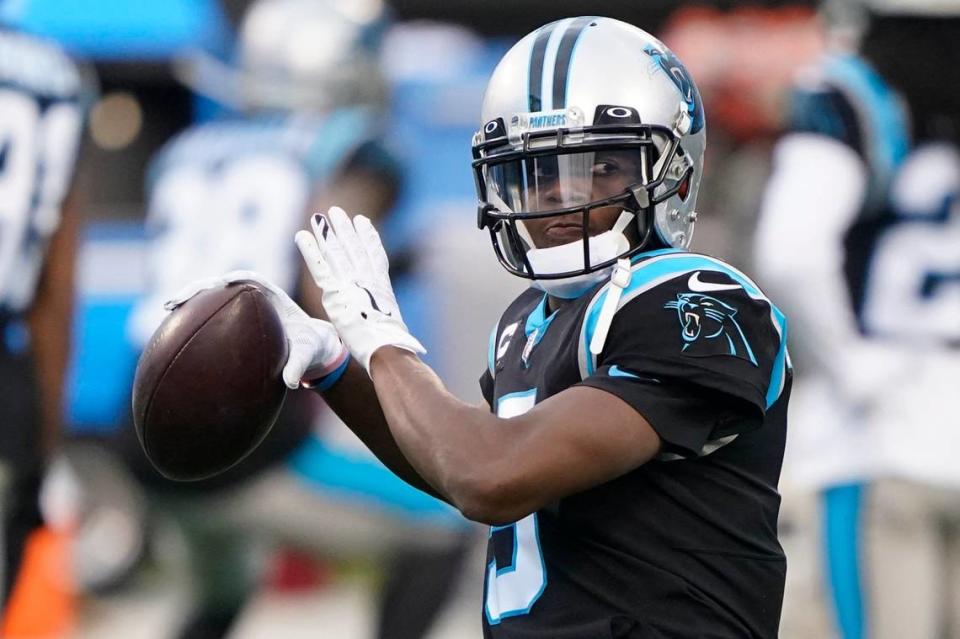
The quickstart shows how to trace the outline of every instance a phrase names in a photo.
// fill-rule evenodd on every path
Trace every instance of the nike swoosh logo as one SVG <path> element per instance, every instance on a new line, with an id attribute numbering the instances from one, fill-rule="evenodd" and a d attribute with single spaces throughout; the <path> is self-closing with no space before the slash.
<path id="1" fill-rule="evenodd" d="M 372 305 L 373 309 L 379 312 L 388 317 L 392 316 L 392 312 L 386 312 L 380 309 L 375 299 L 370 291 L 364 287 L 358 284 L 355 285 L 365 292 L 368 296 Z"/>
<path id="2" fill-rule="evenodd" d="M 641 376 L 622 369 L 617 365 L 611 365 L 607 372 L 608 376 L 615 377 L 623 377 L 639 379 L 655 383 L 660 383 L 660 379 L 649 377 L 641 377 Z"/>
<path id="3" fill-rule="evenodd" d="M 700 279 L 700 270 L 690 276 L 687 283 L 689 289 L 694 292 L 710 292 L 741 289 L 742 287 L 737 284 L 724 284 L 704 282 Z"/>
<path id="4" fill-rule="evenodd" d="M 314 222 L 316 226 L 320 231 L 323 239 L 327 239 L 328 234 L 330 226 L 326 219 L 323 215 L 319 214 L 314 214 Z"/>

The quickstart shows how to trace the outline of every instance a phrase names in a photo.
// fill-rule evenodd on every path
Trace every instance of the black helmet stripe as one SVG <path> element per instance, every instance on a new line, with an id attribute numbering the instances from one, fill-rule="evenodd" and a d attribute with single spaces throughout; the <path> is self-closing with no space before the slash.
<path id="1" fill-rule="evenodd" d="M 532 112 L 542 110 L 542 105 L 541 92 L 543 68 L 545 55 L 549 39 L 556 23 L 551 23 L 540 30 L 533 44 L 528 77 L 529 99 L 529 110 Z"/>
<path id="2" fill-rule="evenodd" d="M 596 19 L 594 17 L 588 16 L 577 18 L 570 23 L 563 35 L 556 55 L 556 59 L 554 67 L 552 105 L 552 109 L 561 109 L 566 107 L 566 97 L 569 74 L 570 64 L 576 43 L 586 26 Z"/>

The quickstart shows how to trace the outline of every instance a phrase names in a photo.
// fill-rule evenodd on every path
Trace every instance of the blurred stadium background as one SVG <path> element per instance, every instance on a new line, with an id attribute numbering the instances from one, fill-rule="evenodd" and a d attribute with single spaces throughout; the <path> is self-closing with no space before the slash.
<path id="1" fill-rule="evenodd" d="M 485 234 L 474 230 L 475 209 L 469 146 L 486 78 L 498 58 L 518 36 L 549 20 L 586 13 L 616 17 L 654 32 L 678 53 L 697 79 L 707 105 L 710 137 L 695 247 L 749 270 L 753 224 L 769 168 L 770 150 L 783 122 L 786 90 L 797 69 L 821 52 L 828 37 L 812 2 L 677 2 L 665 0 L 526 0 L 502 3 L 455 0 L 392 0 L 393 21 L 384 43 L 383 62 L 390 85 L 391 145 L 399 152 L 406 180 L 387 235 L 391 250 L 418 252 L 426 257 L 412 282 L 405 312 L 431 347 L 431 360 L 460 395 L 474 400 L 488 329 L 517 285 L 502 278 Z M 113 431 L 128 418 L 130 379 L 136 363 L 136 350 L 125 338 L 128 315 L 144 289 L 144 174 L 149 158 L 179 130 L 215 114 L 219 106 L 187 89 L 174 75 L 175 62 L 197 48 L 224 57 L 250 0 L 15 0 L 2 3 L 6 20 L 22 29 L 54 38 L 78 59 L 94 65 L 100 91 L 91 112 L 84 159 L 79 167 L 83 225 L 77 276 L 74 349 L 70 370 L 66 422 L 75 448 Z M 69 569 L 57 563 L 61 599 L 38 602 L 49 622 L 20 636 L 146 639 L 169 637 L 185 606 L 181 548 L 160 522 L 151 524 L 150 551 L 145 550 L 143 505 L 121 472 L 93 472 L 95 487 L 68 476 L 47 492 L 53 509 L 67 520 L 94 501 L 98 514 L 75 545 Z M 244 639 L 314 637 L 359 638 L 375 636 L 372 585 L 381 578 L 376 561 L 345 561 L 288 547 L 270 552 L 268 576 L 231 636 Z M 792 491 L 786 474 L 783 526 L 792 574 L 785 611 L 797 637 L 826 637 L 819 580 L 812 574 L 816 543 L 796 534 L 811 518 L 809 498 Z M 429 636 L 438 639 L 478 638 L 482 561 L 479 549 L 468 561 L 451 602 Z M 428 308 L 471 320 L 458 348 Z M 466 285 L 479 292 L 476 308 L 443 308 L 443 293 Z M 79 455 L 75 465 L 110 466 L 93 452 Z M 475 264 L 488 278 L 470 272 Z"/>

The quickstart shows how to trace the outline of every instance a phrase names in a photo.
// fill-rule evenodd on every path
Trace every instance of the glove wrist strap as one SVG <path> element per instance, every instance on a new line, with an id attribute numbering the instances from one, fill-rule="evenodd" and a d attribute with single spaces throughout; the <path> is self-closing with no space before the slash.
<path id="1" fill-rule="evenodd" d="M 319 377 L 309 380 L 301 380 L 301 387 L 313 390 L 317 392 L 327 391 L 336 384 L 347 370 L 351 358 L 348 353 L 339 365 L 332 371 Z"/>

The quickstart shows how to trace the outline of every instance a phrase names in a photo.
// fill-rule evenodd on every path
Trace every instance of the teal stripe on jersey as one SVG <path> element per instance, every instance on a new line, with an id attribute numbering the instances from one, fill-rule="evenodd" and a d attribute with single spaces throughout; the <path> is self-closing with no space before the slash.
<path id="1" fill-rule="evenodd" d="M 785 315 L 776 307 L 771 303 L 771 311 L 775 318 L 775 325 L 779 327 L 781 341 L 777 354 L 774 361 L 771 381 L 766 394 L 766 408 L 770 408 L 779 397 L 782 392 L 785 381 L 786 370 L 788 366 L 787 339 L 788 329 Z"/>
<path id="2" fill-rule="evenodd" d="M 495 401 L 494 412 L 498 411 L 501 403 L 505 400 L 516 398 L 535 396 L 537 392 L 536 388 L 508 393 L 496 398 Z"/>

